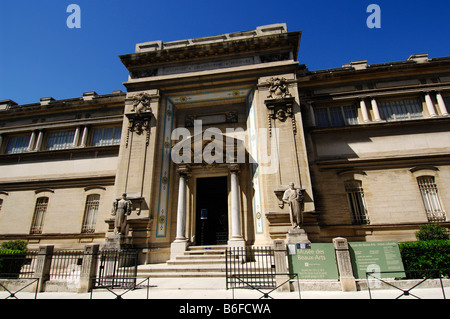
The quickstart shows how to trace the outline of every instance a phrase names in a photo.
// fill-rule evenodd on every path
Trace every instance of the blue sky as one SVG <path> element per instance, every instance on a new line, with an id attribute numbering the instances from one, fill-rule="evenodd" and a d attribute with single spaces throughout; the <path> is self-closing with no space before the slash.
<path id="1" fill-rule="evenodd" d="M 57 99 L 79 97 L 84 92 L 95 91 L 99 94 L 107 94 L 115 90 L 125 90 L 123 83 L 129 75 L 117 56 L 134 52 L 136 43 L 156 40 L 171 41 L 241 31 L 252 30 L 261 25 L 285 22 L 289 31 L 303 31 L 298 60 L 312 70 L 335 68 L 354 60 L 367 59 L 369 64 L 406 60 L 411 54 L 428 53 L 430 57 L 450 56 L 450 0 L 415 1 L 397 0 L 384 1 L 340 0 L 308 0 L 254 1 L 242 0 L 216 1 L 192 0 L 188 1 L 118 0 L 0 0 L 0 100 L 11 99 L 20 104 L 39 102 L 39 98 L 51 96 Z M 367 6 L 373 3 L 379 5 L 381 10 L 381 29 L 371 29 L 367 27 L 366 20 L 370 14 L 366 12 Z M 81 29 L 69 29 L 65 22 L 70 14 L 65 11 L 70 4 L 78 4 L 81 10 Z"/>

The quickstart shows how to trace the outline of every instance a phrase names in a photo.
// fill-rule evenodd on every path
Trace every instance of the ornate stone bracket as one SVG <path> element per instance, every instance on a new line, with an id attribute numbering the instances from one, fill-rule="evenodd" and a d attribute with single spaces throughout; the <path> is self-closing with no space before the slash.
<path id="1" fill-rule="evenodd" d="M 139 135 L 140 135 L 146 132 L 146 145 L 148 146 L 149 142 L 150 132 L 150 126 L 153 115 L 150 105 L 152 97 L 146 93 L 140 93 L 133 97 L 132 100 L 133 102 L 131 112 L 125 114 L 129 121 L 126 143 L 126 147 L 128 147 L 129 136 L 130 132 L 134 132 Z"/>
<path id="2" fill-rule="evenodd" d="M 272 132 L 272 120 L 278 120 L 282 122 L 286 122 L 287 118 L 291 118 L 294 134 L 296 134 L 296 125 L 295 118 L 293 112 L 294 97 L 292 97 L 289 91 L 286 79 L 276 77 L 272 78 L 268 81 L 269 87 L 269 93 L 266 100 L 264 102 L 269 111 L 268 118 L 268 124 L 270 137 Z"/>

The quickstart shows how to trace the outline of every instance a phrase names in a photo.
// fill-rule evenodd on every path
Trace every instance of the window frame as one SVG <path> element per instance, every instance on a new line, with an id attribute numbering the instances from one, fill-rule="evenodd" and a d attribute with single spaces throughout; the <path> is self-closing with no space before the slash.
<path id="1" fill-rule="evenodd" d="M 91 234 L 95 233 L 95 228 L 98 214 L 99 210 L 101 194 L 91 194 L 86 196 L 85 208 L 84 210 L 83 221 L 81 231 L 81 233 L 86 234 Z"/>
<path id="2" fill-rule="evenodd" d="M 384 99 L 376 102 L 377 104 L 381 119 L 387 122 L 395 122 L 404 121 L 417 120 L 425 118 L 424 114 L 424 110 L 423 101 L 418 97 L 404 97 L 400 98 Z M 412 101 L 417 102 L 417 105 L 420 110 L 420 116 L 414 115 L 419 113 L 415 112 L 414 113 Z M 406 111 L 406 113 L 397 112 L 400 108 L 404 108 Z"/>
<path id="3" fill-rule="evenodd" d="M 436 177 L 432 175 L 422 175 L 416 177 L 417 182 L 422 201 L 427 218 L 429 222 L 441 222 L 447 220 L 446 213 L 443 204 L 439 195 L 439 189 L 436 182 Z"/>
<path id="4" fill-rule="evenodd" d="M 76 133 L 76 128 L 70 128 L 72 129 L 56 130 L 47 132 L 46 135 L 44 149 L 46 151 L 53 151 L 64 150 L 69 149 L 74 147 L 74 140 Z M 65 134 L 68 133 L 74 133 L 71 135 L 69 135 L 65 137 L 66 141 L 62 145 L 64 145 L 64 147 L 60 148 L 49 148 L 49 143 L 51 138 L 53 134 Z M 71 140 L 66 140 L 70 137 L 68 136 L 71 136 Z M 56 143 L 53 145 L 60 145 L 62 144 L 56 144 Z M 61 137 L 57 137 L 58 140 Z"/>
<path id="5" fill-rule="evenodd" d="M 110 125 L 108 126 L 102 126 L 94 127 L 92 128 L 92 132 L 89 140 L 89 144 L 91 147 L 95 147 L 110 146 L 120 145 L 122 134 L 122 125 Z M 105 141 L 110 141 L 110 143 L 104 143 L 105 139 L 104 141 L 105 130 L 109 130 L 107 129 L 113 129 L 111 136 L 111 138 Z M 101 143 L 96 145 L 94 144 L 94 140 L 98 131 L 102 131 L 101 136 L 99 140 Z M 120 136 L 115 136 L 118 135 Z"/>
<path id="6" fill-rule="evenodd" d="M 359 125 L 358 107 L 354 102 L 352 104 L 339 105 L 335 106 L 328 106 L 318 107 L 314 109 L 314 114 L 316 121 L 316 126 L 320 128 L 341 127 Z M 352 113 L 353 117 L 346 116 Z M 320 124 L 326 122 L 326 125 Z M 351 111 L 349 110 L 351 107 Z"/>
<path id="7" fill-rule="evenodd" d="M 44 223 L 44 219 L 48 209 L 49 199 L 49 197 L 45 196 L 41 196 L 36 199 L 34 211 L 31 225 L 30 230 L 30 234 L 42 234 L 42 230 Z"/>
<path id="8" fill-rule="evenodd" d="M 347 199 L 349 206 L 352 223 L 354 225 L 365 225 L 370 224 L 370 220 L 368 212 L 367 204 L 365 198 L 364 190 L 362 186 L 362 181 L 358 180 L 349 180 L 344 182 L 344 185 Z"/>
<path id="9" fill-rule="evenodd" d="M 31 139 L 31 133 L 27 134 L 16 134 L 8 136 L 7 135 L 7 140 L 5 144 L 4 150 L 4 154 L 21 154 L 27 152 Z M 12 140 L 19 138 L 24 138 L 20 151 L 18 151 L 8 152 L 9 146 Z M 14 147 L 12 148 L 14 151 L 17 142 L 15 142 Z"/>

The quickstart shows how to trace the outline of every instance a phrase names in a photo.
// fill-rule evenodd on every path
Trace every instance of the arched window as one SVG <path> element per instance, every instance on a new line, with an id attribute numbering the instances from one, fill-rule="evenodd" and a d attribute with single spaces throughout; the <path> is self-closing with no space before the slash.
<path id="1" fill-rule="evenodd" d="M 432 222 L 441 221 L 445 221 L 446 217 L 438 193 L 438 189 L 435 180 L 435 176 L 421 176 L 416 178 L 417 180 L 422 199 L 424 205 L 428 220 Z"/>
<path id="2" fill-rule="evenodd" d="M 84 233 L 94 233 L 95 231 L 96 220 L 99 206 L 100 195 L 94 194 L 95 195 L 91 195 L 87 196 L 86 201 L 83 224 L 81 232 Z"/>
<path id="3" fill-rule="evenodd" d="M 31 234 L 41 234 L 44 220 L 44 217 L 47 210 L 49 199 L 48 197 L 41 197 L 36 200 L 36 202 L 35 209 L 33 217 L 33 219 L 30 231 Z"/>
<path id="4" fill-rule="evenodd" d="M 357 180 L 354 180 L 345 182 L 345 188 L 350 208 L 352 220 L 352 224 L 369 224 L 369 219 L 367 211 L 367 208 L 365 200 L 364 193 L 362 186 L 362 182 Z"/>

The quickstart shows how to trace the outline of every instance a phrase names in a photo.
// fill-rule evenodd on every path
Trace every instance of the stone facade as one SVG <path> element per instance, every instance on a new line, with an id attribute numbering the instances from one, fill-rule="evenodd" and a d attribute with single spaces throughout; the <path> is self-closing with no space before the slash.
<path id="1" fill-rule="evenodd" d="M 190 245 L 271 245 L 275 239 L 285 239 L 292 226 L 289 216 L 290 208 L 281 198 L 291 182 L 300 193 L 303 215 L 302 227 L 311 242 L 331 242 L 333 238 L 344 237 L 351 241 L 397 240 L 402 241 L 414 240 L 414 233 L 422 223 L 437 221 L 447 225 L 445 208 L 450 206 L 449 162 L 450 140 L 448 109 L 450 102 L 450 58 L 429 59 L 427 55 L 413 55 L 406 61 L 373 65 L 358 61 L 330 70 L 311 71 L 297 61 L 301 32 L 288 32 L 285 23 L 259 27 L 255 30 L 165 43 L 160 41 L 137 44 L 135 53 L 119 56 L 129 73 L 124 92 L 118 91 L 105 95 L 89 92 L 78 98 L 57 101 L 46 97 L 36 104 L 20 105 L 10 100 L 0 101 L 0 241 L 21 238 L 29 241 L 29 245 L 55 244 L 57 248 L 80 248 L 89 243 L 103 244 L 113 233 L 112 203 L 125 193 L 132 204 L 132 212 L 128 217 L 127 242 L 140 250 L 145 263 L 163 262 L 181 253 Z"/>

